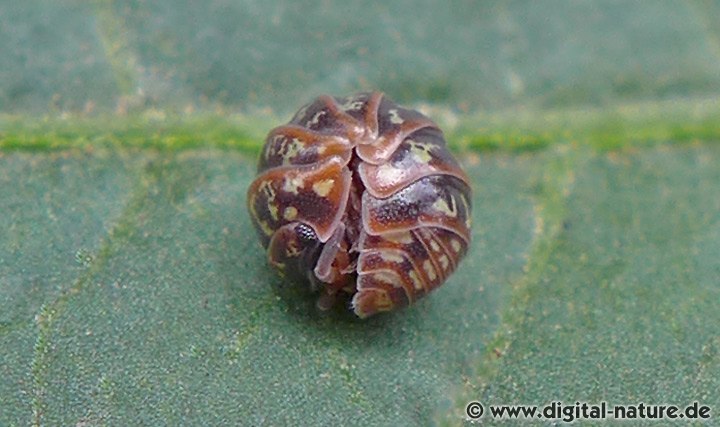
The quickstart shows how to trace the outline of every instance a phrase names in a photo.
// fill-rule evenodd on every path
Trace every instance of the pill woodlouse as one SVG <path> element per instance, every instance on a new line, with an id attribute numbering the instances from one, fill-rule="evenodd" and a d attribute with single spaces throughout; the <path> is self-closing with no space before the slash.
<path id="1" fill-rule="evenodd" d="M 288 124 L 277 127 L 269 133 L 258 163 L 258 175 L 248 190 L 248 208 L 270 262 L 288 279 L 308 283 L 313 291 L 319 291 L 318 307 L 329 309 L 340 294 L 352 296 L 351 308 L 361 318 L 410 304 L 442 284 L 464 256 L 470 242 L 471 212 L 471 191 L 467 176 L 447 149 L 442 132 L 434 122 L 419 112 L 399 107 L 378 91 L 341 98 L 321 96 L 300 109 Z"/>

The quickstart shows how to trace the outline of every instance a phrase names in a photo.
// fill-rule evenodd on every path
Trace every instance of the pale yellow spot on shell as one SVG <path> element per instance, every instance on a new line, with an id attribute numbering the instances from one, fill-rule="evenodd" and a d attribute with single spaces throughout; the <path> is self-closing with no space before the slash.
<path id="1" fill-rule="evenodd" d="M 450 206 L 444 198 L 439 197 L 432 206 L 435 210 L 444 214 L 451 217 L 457 217 L 457 212 L 455 208 Z"/>
<path id="2" fill-rule="evenodd" d="M 267 145 L 268 148 L 265 153 L 265 159 L 267 160 L 272 156 L 276 155 L 279 149 L 280 145 L 278 142 L 279 141 L 285 137 L 282 135 L 277 135 L 273 137 L 271 142 Z"/>
<path id="3" fill-rule="evenodd" d="M 363 101 L 356 100 L 352 98 L 347 101 L 341 106 L 341 109 L 345 111 L 357 110 L 361 109 L 364 103 Z"/>
<path id="4" fill-rule="evenodd" d="M 381 258 L 386 261 L 394 263 L 400 264 L 404 262 L 404 258 L 396 253 L 392 252 L 383 252 L 385 253 L 380 253 Z"/>
<path id="5" fill-rule="evenodd" d="M 396 109 L 390 109 L 388 112 L 390 116 L 390 122 L 393 124 L 400 124 L 404 123 L 404 119 L 401 118 L 398 114 L 398 110 Z"/>
<path id="6" fill-rule="evenodd" d="M 311 120 L 310 120 L 306 123 L 306 127 L 311 127 L 311 126 L 319 123 L 319 118 L 326 114 L 326 111 L 323 110 L 318 112 L 313 116 Z"/>
<path id="7" fill-rule="evenodd" d="M 399 284 L 396 276 L 387 272 L 379 271 L 372 273 L 372 276 L 376 281 L 392 285 L 393 287 L 398 288 L 403 287 L 400 282 Z"/>
<path id="8" fill-rule="evenodd" d="M 417 274 L 414 270 L 411 270 L 408 274 L 413 283 L 413 285 L 416 290 L 421 290 L 423 286 L 421 281 Z"/>
<path id="9" fill-rule="evenodd" d="M 292 206 L 290 206 L 285 208 L 283 215 L 284 219 L 290 221 L 294 220 L 297 216 L 298 212 L 296 208 Z"/>
<path id="10" fill-rule="evenodd" d="M 401 169 L 397 168 L 393 166 L 389 163 L 384 163 L 378 167 L 377 172 L 377 177 L 379 181 L 389 184 L 398 182 L 404 175 L 406 173 Z"/>
<path id="11" fill-rule="evenodd" d="M 278 219 L 277 213 L 278 215 L 277 207 L 275 203 L 275 199 L 276 195 L 271 181 L 263 181 L 260 185 L 258 191 L 264 193 L 267 197 L 267 202 L 268 210 L 274 221 Z M 267 222 L 261 221 L 255 206 L 257 197 L 253 195 L 250 203 L 252 215 L 257 221 L 258 225 L 264 234 L 268 236 L 272 235 L 274 231 Z"/>
<path id="12" fill-rule="evenodd" d="M 449 260 L 447 256 L 446 255 L 442 255 L 439 259 L 441 266 L 443 270 L 447 270 L 449 265 Z"/>
<path id="13" fill-rule="evenodd" d="M 298 177 L 286 178 L 283 185 L 283 191 L 285 191 L 294 194 L 298 194 L 298 189 L 304 186 L 304 183 L 302 179 Z"/>
<path id="14" fill-rule="evenodd" d="M 267 222 L 263 221 L 258 221 L 258 224 L 265 235 L 270 236 L 273 234 L 274 230 L 271 228 L 270 227 Z"/>
<path id="15" fill-rule="evenodd" d="M 269 212 L 272 218 L 276 221 L 279 219 L 278 214 L 278 208 L 276 204 L 272 203 L 269 202 L 268 207 Z"/>
<path id="16" fill-rule="evenodd" d="M 251 216 L 256 219 L 259 218 L 259 217 L 257 213 L 256 206 L 255 208 L 257 198 L 254 193 L 250 195 L 249 205 L 251 213 Z"/>
<path id="17" fill-rule="evenodd" d="M 435 270 L 432 264 L 429 260 L 426 260 L 423 264 L 423 268 L 427 274 L 429 279 L 433 282 L 437 277 L 437 275 Z"/>
<path id="18" fill-rule="evenodd" d="M 268 236 L 272 235 L 273 231 L 266 222 L 260 220 L 257 212 L 255 208 L 256 198 L 255 195 L 251 196 L 250 207 L 252 217 L 256 220 L 258 225 L 263 233 Z"/>
<path id="19" fill-rule="evenodd" d="M 322 180 L 314 183 L 312 187 L 314 192 L 321 197 L 326 197 L 330 192 L 333 187 L 334 183 L 330 178 L 326 180 Z"/>
<path id="20" fill-rule="evenodd" d="M 453 239 L 451 242 L 451 246 L 453 250 L 455 253 L 459 253 L 461 249 L 461 244 L 457 239 Z"/>
<path id="21" fill-rule="evenodd" d="M 395 243 L 404 244 L 409 244 L 413 243 L 414 239 L 409 231 L 402 232 L 389 234 L 384 235 L 385 240 Z"/>
<path id="22" fill-rule="evenodd" d="M 298 155 L 298 154 L 304 147 L 304 143 L 297 138 L 293 138 L 287 145 L 287 153 L 283 157 L 283 164 L 290 164 L 290 160 Z"/>
<path id="23" fill-rule="evenodd" d="M 434 240 L 431 240 L 430 245 L 432 249 L 432 250 L 437 252 L 440 251 L 440 247 L 438 243 Z"/>
<path id="24" fill-rule="evenodd" d="M 429 163 L 432 159 L 430 152 L 434 145 L 416 141 L 409 139 L 405 141 L 410 146 L 410 152 L 414 157 L 416 162 L 423 163 Z"/>
<path id="25" fill-rule="evenodd" d="M 275 191 L 272 186 L 272 182 L 270 181 L 263 181 L 259 186 L 259 192 L 262 192 L 266 194 L 268 201 L 274 201 L 276 196 Z"/>

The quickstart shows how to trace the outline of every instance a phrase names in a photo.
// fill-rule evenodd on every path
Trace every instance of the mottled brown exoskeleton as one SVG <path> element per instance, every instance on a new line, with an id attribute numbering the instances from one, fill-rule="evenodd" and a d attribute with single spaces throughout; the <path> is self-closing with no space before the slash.
<path id="1" fill-rule="evenodd" d="M 377 91 L 340 98 L 321 96 L 299 110 L 288 124 L 275 128 L 269 133 L 258 163 L 258 175 L 248 190 L 248 208 L 270 262 L 288 279 L 309 283 L 312 290 L 319 291 L 318 307 L 328 309 L 341 293 L 352 297 L 351 307 L 360 318 L 410 304 L 442 284 L 455 269 L 467 250 L 470 240 L 471 214 L 471 191 L 467 176 L 447 149 L 443 134 L 434 122 L 419 112 L 400 107 Z"/>

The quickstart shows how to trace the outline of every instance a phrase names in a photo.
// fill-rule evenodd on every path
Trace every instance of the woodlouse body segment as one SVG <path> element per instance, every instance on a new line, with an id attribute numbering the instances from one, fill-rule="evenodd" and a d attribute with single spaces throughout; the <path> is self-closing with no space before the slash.
<path id="1" fill-rule="evenodd" d="M 341 98 L 321 96 L 300 109 L 288 124 L 277 127 L 269 133 L 258 163 L 258 175 L 248 190 L 248 209 L 263 246 L 267 249 L 269 262 L 290 280 L 309 283 L 312 290 L 321 292 L 318 307 L 329 308 L 340 294 L 351 296 L 353 311 L 361 318 L 408 305 L 442 284 L 456 268 L 470 246 L 471 192 L 467 176 L 447 149 L 442 132 L 430 119 L 416 111 L 399 107 L 378 91 Z"/>

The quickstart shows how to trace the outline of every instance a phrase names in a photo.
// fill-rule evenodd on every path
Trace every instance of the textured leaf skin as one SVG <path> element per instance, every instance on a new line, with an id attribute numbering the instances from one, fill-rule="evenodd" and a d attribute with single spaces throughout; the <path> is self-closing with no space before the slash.
<path id="1" fill-rule="evenodd" d="M 360 322 L 340 309 L 323 316 L 314 311 L 313 302 L 289 290 L 266 265 L 248 217 L 243 214 L 245 190 L 254 173 L 251 157 L 219 150 L 195 150 L 175 152 L 121 151 L 34 153 L 5 153 L 0 159 L 0 175 L 7 233 L 2 236 L 2 358 L 3 424 L 124 424 L 177 422 L 332 423 L 353 415 L 359 423 L 459 423 L 458 402 L 479 398 L 490 402 L 539 402 L 548 399 L 687 401 L 695 399 L 717 405 L 718 289 L 717 285 L 718 199 L 706 196 L 720 193 L 717 145 L 661 146 L 635 152 L 600 152 L 577 148 L 516 155 L 499 153 L 463 156 L 471 180 L 476 183 L 474 242 L 466 262 L 434 298 L 383 318 Z"/>
<path id="2" fill-rule="evenodd" d="M 320 317 L 311 301 L 288 292 L 274 272 L 267 267 L 248 216 L 243 212 L 245 191 L 254 174 L 253 161 L 241 154 L 207 150 L 160 154 L 145 153 L 129 162 L 142 167 L 129 177 L 120 217 L 110 218 L 107 231 L 95 237 L 92 265 L 85 267 L 74 262 L 75 245 L 59 252 L 58 260 L 49 259 L 43 268 L 78 273 L 63 280 L 67 288 L 51 295 L 3 331 L 3 359 L 17 375 L 4 378 L 2 387 L 17 400 L 2 412 L 3 425 L 38 420 L 45 424 L 74 424 L 83 420 L 100 423 L 170 423 L 193 420 L 282 424 L 288 422 L 331 423 L 353 413 L 359 422 L 390 424 L 409 419 L 426 423 L 439 407 L 449 407 L 448 395 L 461 377 L 472 372 L 472 361 L 484 354 L 483 342 L 489 338 L 508 294 L 507 281 L 521 274 L 522 256 L 532 237 L 532 206 L 526 190 L 530 172 L 536 169 L 533 159 L 496 155 L 482 168 L 470 168 L 473 179 L 483 183 L 479 195 L 490 205 L 475 218 L 486 225 L 498 218 L 507 219 L 492 228 L 477 227 L 473 263 L 456 271 L 450 291 L 439 290 L 436 299 L 378 320 L 360 323 L 342 309 Z M 67 205 L 104 205 L 108 201 L 65 187 L 51 187 L 63 166 L 46 164 L 46 154 L 12 154 L 4 156 L 3 177 L 11 163 L 50 170 L 49 174 L 30 174 L 37 189 L 28 200 L 42 200 L 42 189 L 48 188 Z M 29 298 L 31 276 L 22 273 L 33 266 L 16 251 L 3 268 L 19 277 L 16 283 L 3 282 L 3 296 L 15 285 L 8 307 L 17 307 L 17 298 Z M 81 163 L 73 167 L 77 174 L 100 167 L 115 175 L 129 166 L 120 161 L 110 165 L 75 152 L 58 154 Z M 5 203 L 28 196 L 17 186 L 3 186 L 12 196 Z M 52 225 L 52 219 L 42 216 L 26 226 L 41 229 Z M 74 228 L 44 230 L 43 235 L 72 236 Z M 518 215 L 502 216 L 508 210 Z"/>

